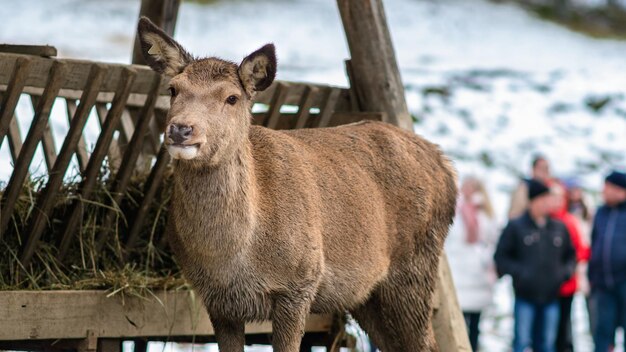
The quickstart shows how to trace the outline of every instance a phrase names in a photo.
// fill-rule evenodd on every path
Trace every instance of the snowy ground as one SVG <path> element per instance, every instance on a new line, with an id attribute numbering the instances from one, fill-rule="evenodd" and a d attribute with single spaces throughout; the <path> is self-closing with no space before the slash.
<path id="1" fill-rule="evenodd" d="M 578 177 L 590 190 L 599 190 L 603 174 L 611 167 L 624 167 L 626 144 L 626 101 L 624 85 L 626 81 L 626 42 L 592 39 L 536 18 L 511 4 L 495 4 L 482 0 L 385 0 L 385 6 L 404 82 L 410 110 L 418 119 L 415 128 L 417 132 L 438 143 L 454 158 L 462 176 L 471 173 L 484 178 L 493 197 L 499 217 L 503 222 L 510 189 L 516 184 L 518 174 L 527 172 L 530 156 L 539 151 L 548 156 L 557 175 Z M 237 60 L 266 42 L 275 42 L 278 51 L 280 79 L 347 85 L 342 61 L 349 56 L 335 2 L 330 0 L 217 1 L 209 6 L 186 2 L 181 8 L 176 37 L 195 55 L 214 55 Z M 55 45 L 59 50 L 59 56 L 127 63 L 130 57 L 139 0 L 59 0 L 52 2 L 41 0 L 1 1 L 0 21 L 3 25 L 0 42 Z M 483 324 L 485 351 L 507 351 L 511 333 L 511 285 L 504 281 L 499 284 L 493 306 Z M 575 319 L 577 351 L 591 351 L 582 299 L 576 299 Z M 52 119 L 53 130 L 63 136 L 68 124 L 60 113 L 65 107 L 57 103 Z M 0 181 L 6 182 L 11 171 L 6 143 L 0 149 Z M 18 114 L 25 115 L 33 112 L 26 101 L 20 101 Z M 88 141 L 96 139 L 97 125 L 92 121 Z M 28 129 L 29 120 L 21 123 L 23 132 Z"/>

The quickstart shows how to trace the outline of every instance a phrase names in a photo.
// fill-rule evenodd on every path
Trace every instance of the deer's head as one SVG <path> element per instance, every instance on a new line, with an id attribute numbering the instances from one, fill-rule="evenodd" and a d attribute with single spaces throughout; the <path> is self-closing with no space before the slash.
<path id="1" fill-rule="evenodd" d="M 144 17 L 139 20 L 138 32 L 143 54 L 149 66 L 157 72 L 171 77 L 170 86 L 171 102 L 165 129 L 165 145 L 174 159 L 192 160 L 215 165 L 235 151 L 247 138 L 250 124 L 252 100 L 256 92 L 266 89 L 273 82 L 276 72 L 275 48 L 272 44 L 268 44 L 249 55 L 239 64 L 212 57 L 199 59 L 194 58 L 177 42 Z"/>

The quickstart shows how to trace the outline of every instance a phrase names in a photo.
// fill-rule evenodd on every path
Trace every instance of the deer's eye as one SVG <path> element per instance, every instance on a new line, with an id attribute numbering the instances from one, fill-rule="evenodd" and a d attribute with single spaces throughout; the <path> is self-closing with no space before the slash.
<path id="1" fill-rule="evenodd" d="M 231 105 L 233 105 L 237 103 L 238 99 L 238 97 L 234 95 L 230 95 L 226 100 L 227 103 Z"/>
<path id="2" fill-rule="evenodd" d="M 175 97 L 176 96 L 178 92 L 177 91 L 174 87 L 169 87 L 169 89 L 168 89 L 171 96 L 171 97 Z"/>

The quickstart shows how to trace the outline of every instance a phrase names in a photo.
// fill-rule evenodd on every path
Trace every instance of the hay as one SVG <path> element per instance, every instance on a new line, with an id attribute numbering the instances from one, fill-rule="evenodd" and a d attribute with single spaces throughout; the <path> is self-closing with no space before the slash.
<path id="1" fill-rule="evenodd" d="M 187 286 L 167 246 L 164 232 L 169 201 L 171 194 L 171 172 L 166 173 L 163 184 L 152 203 L 141 230 L 139 239 L 131 250 L 125 248 L 131 220 L 137 211 L 143 198 L 143 188 L 148 175 L 134 175 L 121 204 L 112 206 L 109 182 L 105 177 L 109 174 L 106 165 L 89 200 L 80 198 L 77 193 L 79 182 L 75 180 L 67 180 L 55 199 L 55 207 L 48 226 L 30 263 L 25 266 L 19 261 L 19 255 L 37 199 L 46 181 L 46 176 L 33 178 L 24 184 L 7 230 L 0 241 L 0 251 L 5 254 L 0 257 L 0 290 L 37 290 L 104 289 L 116 294 L 146 297 L 154 290 L 179 288 Z M 61 262 L 57 259 L 59 242 L 65 228 L 64 223 L 73 202 L 81 202 L 83 209 L 81 221 L 68 253 Z M 103 229 L 104 214 L 110 210 L 114 215 L 113 225 L 103 250 L 98 252 L 95 244 L 97 236 Z"/>

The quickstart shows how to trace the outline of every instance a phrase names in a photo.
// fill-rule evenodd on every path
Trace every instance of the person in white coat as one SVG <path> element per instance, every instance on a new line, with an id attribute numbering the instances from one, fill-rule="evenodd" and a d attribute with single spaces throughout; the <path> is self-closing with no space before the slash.
<path id="1" fill-rule="evenodd" d="M 459 302 L 466 321 L 471 345 L 474 351 L 478 351 L 479 324 L 481 312 L 492 303 L 493 287 L 496 280 L 496 276 L 493 261 L 493 256 L 499 233 L 492 206 L 487 192 L 482 182 L 475 177 L 467 177 L 462 181 L 455 220 L 450 230 L 445 246 Z"/>

